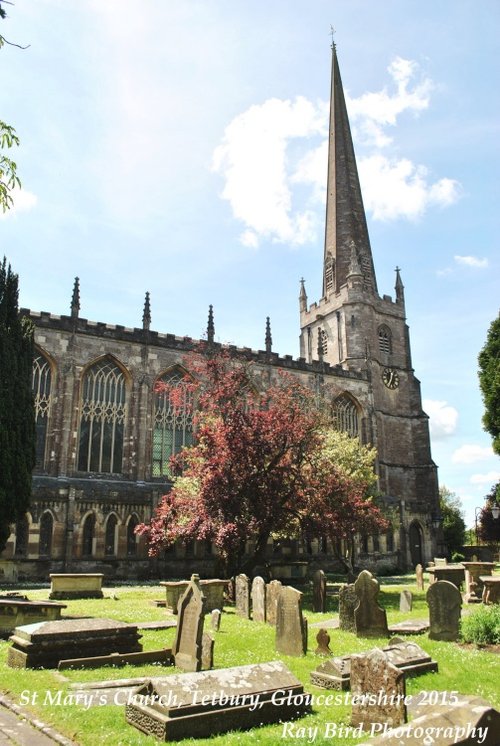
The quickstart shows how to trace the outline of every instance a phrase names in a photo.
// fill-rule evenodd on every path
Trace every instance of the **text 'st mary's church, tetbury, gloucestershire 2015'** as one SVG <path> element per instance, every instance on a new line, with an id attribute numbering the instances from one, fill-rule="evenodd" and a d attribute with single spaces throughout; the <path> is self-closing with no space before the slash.
<path id="1" fill-rule="evenodd" d="M 169 457 L 192 440 L 191 412 L 172 405 L 170 396 L 155 389 L 159 380 L 183 386 L 185 355 L 195 345 L 191 339 L 151 330 L 150 295 L 146 294 L 141 328 L 134 329 L 80 318 L 80 287 L 76 279 L 69 316 L 23 310 L 34 321 L 36 350 L 33 377 L 37 424 L 37 463 L 33 478 L 33 497 L 29 514 L 15 526 L 0 562 L 5 576 L 47 579 L 49 572 L 104 572 L 110 578 L 139 578 L 161 575 L 187 578 L 192 570 L 209 576 L 216 568 L 213 548 L 205 543 L 175 546 L 161 558 L 149 559 L 143 538 L 135 536 L 135 525 L 149 520 L 159 500 L 170 487 Z M 428 418 L 422 409 L 420 387 L 412 367 L 403 283 L 396 268 L 395 297 L 379 295 L 338 62 L 333 47 L 330 113 L 327 197 L 322 298 L 310 305 L 303 280 L 300 289 L 300 359 L 273 353 L 269 320 L 262 352 L 232 347 L 232 353 L 251 359 L 256 379 L 269 380 L 282 368 L 294 374 L 307 386 L 325 385 L 331 397 L 331 411 L 335 425 L 377 449 L 378 489 L 393 518 L 391 527 L 382 536 L 358 536 L 358 565 L 409 568 L 433 558 L 438 546 L 439 516 L 437 471 L 431 457 Z M 315 559 L 328 568 L 328 546 L 318 540 L 307 546 L 293 540 L 268 545 L 270 562 Z M 211 308 L 207 333 L 210 342 L 215 337 Z"/>

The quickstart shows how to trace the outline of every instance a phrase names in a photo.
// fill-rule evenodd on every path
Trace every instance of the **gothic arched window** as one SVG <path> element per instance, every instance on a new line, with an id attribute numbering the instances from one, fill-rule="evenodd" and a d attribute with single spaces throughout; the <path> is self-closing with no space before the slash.
<path id="1" fill-rule="evenodd" d="M 45 511 L 41 517 L 40 522 L 39 545 L 39 556 L 49 557 L 51 553 L 53 530 L 53 517 L 50 511 Z"/>
<path id="2" fill-rule="evenodd" d="M 104 359 L 97 362 L 86 371 L 82 384 L 82 399 L 78 461 L 78 470 L 90 472 L 120 473 L 122 469 L 123 443 L 126 412 L 126 390 L 124 372 L 111 359 Z"/>
<path id="3" fill-rule="evenodd" d="M 105 533 L 105 556 L 112 556 L 116 555 L 116 529 L 118 521 L 116 515 L 113 513 L 109 515 L 109 516 L 106 522 Z"/>
<path id="4" fill-rule="evenodd" d="M 177 368 L 168 372 L 158 379 L 157 385 L 164 384 L 164 389 L 155 391 L 154 406 L 154 424 L 152 450 L 152 477 L 171 477 L 170 457 L 181 451 L 183 447 L 192 446 L 193 438 L 193 398 L 189 383 L 184 372 Z"/>
<path id="5" fill-rule="evenodd" d="M 127 526 L 127 556 L 135 556 L 137 552 L 137 536 L 135 530 L 139 522 L 136 515 L 132 515 L 129 520 Z"/>
<path id="6" fill-rule="evenodd" d="M 348 433 L 352 437 L 359 437 L 360 433 L 359 418 L 358 409 L 352 398 L 346 394 L 342 394 L 333 402 L 332 411 L 332 421 L 335 428 L 340 431 Z"/>
<path id="7" fill-rule="evenodd" d="M 385 324 L 379 327 L 378 333 L 379 349 L 381 353 L 390 354 L 392 353 L 392 335 L 390 329 Z"/>
<path id="8" fill-rule="evenodd" d="M 26 557 L 28 553 L 29 531 L 29 523 L 28 518 L 26 515 L 17 521 L 15 533 L 16 533 L 15 555 L 22 557 Z"/>
<path id="9" fill-rule="evenodd" d="M 48 360 L 41 352 L 35 351 L 35 355 L 33 363 L 32 384 L 34 398 L 36 430 L 36 468 L 43 468 L 45 460 L 46 441 L 47 433 L 48 420 L 50 412 L 51 396 L 52 373 L 50 364 Z"/>
<path id="10" fill-rule="evenodd" d="M 82 537 L 82 556 L 89 557 L 93 555 L 93 542 L 95 531 L 95 521 L 96 521 L 94 513 L 91 513 L 86 516 L 83 526 Z"/>

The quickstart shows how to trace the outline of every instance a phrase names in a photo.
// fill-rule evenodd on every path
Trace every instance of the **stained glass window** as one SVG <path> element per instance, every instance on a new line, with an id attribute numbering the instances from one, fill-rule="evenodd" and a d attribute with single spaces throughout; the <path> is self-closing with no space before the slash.
<path id="1" fill-rule="evenodd" d="M 36 468 L 44 468 L 48 420 L 50 412 L 51 395 L 52 375 L 50 364 L 45 356 L 41 353 L 36 351 L 33 364 L 32 385 L 34 397 L 36 430 Z"/>
<path id="2" fill-rule="evenodd" d="M 193 439 L 192 394 L 184 372 L 178 368 L 168 372 L 159 379 L 159 383 L 164 383 L 167 389 L 155 392 L 155 402 L 152 459 L 152 477 L 171 477 L 170 457 L 181 451 L 183 447 L 192 445 Z"/>

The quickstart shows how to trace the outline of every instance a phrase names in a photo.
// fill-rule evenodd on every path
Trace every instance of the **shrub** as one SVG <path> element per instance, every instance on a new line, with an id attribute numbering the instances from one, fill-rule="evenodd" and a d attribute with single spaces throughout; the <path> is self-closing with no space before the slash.
<path id="1" fill-rule="evenodd" d="M 465 555 L 464 555 L 459 552 L 456 552 L 452 553 L 451 558 L 452 562 L 460 563 L 461 562 L 465 560 Z"/>
<path id="2" fill-rule="evenodd" d="M 461 637 L 464 642 L 471 642 L 479 645 L 486 644 L 500 644 L 500 605 L 497 604 L 489 606 L 481 606 L 474 612 L 464 618 L 461 623 Z"/>

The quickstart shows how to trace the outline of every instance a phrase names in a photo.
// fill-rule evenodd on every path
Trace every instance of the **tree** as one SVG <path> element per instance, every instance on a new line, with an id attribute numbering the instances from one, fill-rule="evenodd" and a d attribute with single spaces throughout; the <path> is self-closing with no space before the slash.
<path id="1" fill-rule="evenodd" d="M 18 316 L 18 277 L 14 274 L 4 258 L 0 266 L 0 552 L 4 549 L 10 533 L 10 525 L 24 515 L 29 505 L 31 492 L 31 473 L 35 463 L 35 431 L 32 386 L 33 344 L 34 327 L 30 320 Z"/>
<path id="2" fill-rule="evenodd" d="M 486 342 L 478 357 L 480 386 L 483 398 L 485 410 L 483 417 L 483 427 L 493 438 L 493 450 L 500 456 L 500 316 L 491 323 L 488 333 Z"/>
<path id="3" fill-rule="evenodd" d="M 463 515 L 462 505 L 459 497 L 445 486 L 441 485 L 439 491 L 440 509 L 443 520 L 442 526 L 444 543 L 447 545 L 450 555 L 462 548 L 465 543 L 466 535 L 466 527 Z"/>
<path id="4" fill-rule="evenodd" d="M 248 366 L 221 353 L 194 356 L 186 366 L 195 372 L 197 381 L 192 384 L 197 405 L 195 418 L 196 444 L 182 452 L 174 461 L 175 468 L 183 470 L 170 493 L 163 497 L 150 524 L 142 524 L 137 531 L 147 536 L 150 554 L 157 554 L 175 541 L 210 540 L 214 542 L 229 572 L 242 571 L 261 563 L 270 537 L 333 534 L 343 537 L 355 529 L 364 514 L 378 517 L 378 510 L 362 494 L 366 485 L 341 472 L 326 454 L 333 444 L 328 441 L 323 418 L 317 408 L 314 395 L 292 376 L 281 374 L 277 383 L 259 392 L 255 386 Z M 247 565 L 243 561 L 248 540 L 254 545 L 253 553 Z M 171 394 L 175 405 L 176 389 Z"/>
<path id="5" fill-rule="evenodd" d="M 480 541 L 493 546 L 496 550 L 500 544 L 500 517 L 496 519 L 493 518 L 492 508 L 495 503 L 500 504 L 500 481 L 491 488 L 485 499 L 487 504 L 482 510 L 479 517 L 478 530 L 478 537 Z"/>

